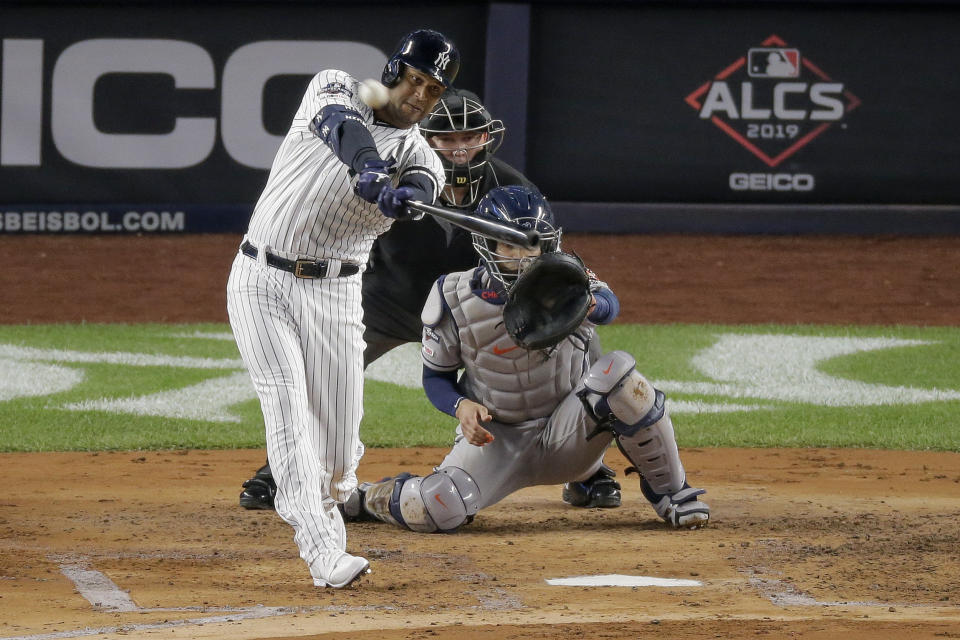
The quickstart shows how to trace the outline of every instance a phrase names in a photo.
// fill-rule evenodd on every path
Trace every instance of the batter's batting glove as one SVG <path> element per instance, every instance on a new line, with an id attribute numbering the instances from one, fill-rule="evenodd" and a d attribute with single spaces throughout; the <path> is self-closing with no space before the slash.
<path id="1" fill-rule="evenodd" d="M 383 215 L 389 218 L 396 219 L 402 219 L 408 217 L 407 202 L 413 198 L 415 191 L 412 187 L 401 187 L 394 189 L 386 186 L 380 193 L 377 202 L 379 208 Z"/>
<path id="2" fill-rule="evenodd" d="M 384 189 L 391 186 L 390 169 L 392 162 L 378 159 L 374 160 L 367 160 L 354 185 L 354 192 L 361 198 L 370 203 L 378 203 L 378 199 Z"/>

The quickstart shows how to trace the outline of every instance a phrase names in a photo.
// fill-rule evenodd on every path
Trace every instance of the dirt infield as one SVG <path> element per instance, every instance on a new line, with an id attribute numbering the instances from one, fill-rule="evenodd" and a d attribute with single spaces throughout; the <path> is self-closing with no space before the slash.
<path id="1" fill-rule="evenodd" d="M 240 482 L 263 461 L 262 451 L 182 451 L 0 455 L 9 480 L 0 501 L 0 638 L 253 638 L 328 637 L 384 640 L 434 638 L 665 638 L 960 638 L 960 453 L 809 449 L 683 450 L 690 477 L 706 488 L 715 518 L 705 531 L 671 531 L 660 525 L 617 453 L 608 456 L 625 487 L 621 509 L 583 511 L 562 504 L 558 487 L 529 488 L 488 509 L 457 535 L 419 535 L 376 524 L 349 524 L 349 550 L 371 558 L 373 572 L 358 585 L 338 592 L 313 588 L 288 528 L 271 512 L 244 512 L 236 503 Z M 622 297 L 625 322 L 673 322 L 957 325 L 960 315 L 960 238 L 845 238 L 630 236 L 572 236 L 567 240 Z M 2 323 L 102 321 L 224 322 L 224 282 L 239 236 L 172 237 L 0 237 L 0 281 L 7 296 L 0 317 Z M 423 473 L 442 458 L 443 449 L 369 450 L 360 466 L 360 480 L 374 480 L 402 469 Z M 668 586 L 608 587 L 551 586 L 545 580 L 595 574 L 618 574 L 697 582 Z"/>
<path id="2" fill-rule="evenodd" d="M 4 469 L 18 469 L 18 487 L 0 501 L 1 637 L 53 638 L 53 634 L 101 627 L 106 637 L 222 638 L 325 637 L 374 638 L 744 638 L 751 637 L 960 638 L 960 455 L 944 453 L 806 450 L 685 450 L 685 464 L 698 485 L 708 487 L 715 518 L 708 529 L 694 532 L 666 530 L 642 498 L 635 478 L 624 482 L 624 506 L 615 510 L 578 510 L 562 504 L 557 486 L 527 489 L 480 513 L 475 523 L 454 535 L 421 535 L 378 524 L 358 523 L 349 526 L 349 548 L 372 559 L 373 572 L 357 585 L 340 592 L 313 588 L 292 539 L 292 530 L 271 512 L 244 512 L 236 504 L 240 481 L 263 460 L 259 451 L 23 454 L 0 456 Z M 444 455 L 441 449 L 370 450 L 361 464 L 361 480 L 374 480 L 403 468 L 423 474 Z M 546 579 L 595 574 L 623 574 L 698 581 L 702 587 L 550 587 Z M 113 581 L 113 596 L 89 574 L 77 581 L 96 593 L 87 601 L 64 572 L 97 571 Z M 623 477 L 620 455 L 607 456 Z"/>

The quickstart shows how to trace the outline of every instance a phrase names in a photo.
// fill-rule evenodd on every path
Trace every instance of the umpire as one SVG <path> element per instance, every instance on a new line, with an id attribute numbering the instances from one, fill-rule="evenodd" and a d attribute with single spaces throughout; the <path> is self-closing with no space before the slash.
<path id="1" fill-rule="evenodd" d="M 399 220 L 374 243 L 362 282 L 362 305 L 364 313 L 364 367 L 369 365 L 391 349 L 409 342 L 420 342 L 422 329 L 421 311 L 433 283 L 443 274 L 470 269 L 478 263 L 470 232 L 429 215 L 417 220 Z M 493 155 L 502 143 L 505 130 L 502 121 L 493 119 L 476 94 L 462 89 L 450 88 L 419 126 L 421 131 L 440 157 L 446 176 L 446 184 L 438 201 L 441 205 L 473 212 L 481 199 L 494 187 L 509 185 L 534 186 L 521 172 Z M 576 506 L 620 506 L 619 486 L 612 478 L 612 472 L 603 467 L 598 475 L 585 483 L 572 483 L 564 488 L 564 500 Z M 238 504 L 247 509 L 273 509 L 276 488 L 268 462 L 243 484 Z"/>
<path id="2" fill-rule="evenodd" d="M 470 269 L 478 263 L 469 231 L 429 216 L 393 225 L 375 244 L 363 280 L 364 338 L 367 344 L 364 355 L 367 366 L 394 347 L 411 342 L 420 342 L 422 333 L 421 310 L 432 285 L 439 276 L 454 270 Z M 431 147 L 435 149 L 444 167 L 446 182 L 438 204 L 472 213 L 480 200 L 491 189 L 503 185 L 533 186 L 521 173 L 493 155 L 503 140 L 504 127 L 501 121 L 493 119 L 475 94 L 465 90 L 450 89 L 419 126 Z"/>

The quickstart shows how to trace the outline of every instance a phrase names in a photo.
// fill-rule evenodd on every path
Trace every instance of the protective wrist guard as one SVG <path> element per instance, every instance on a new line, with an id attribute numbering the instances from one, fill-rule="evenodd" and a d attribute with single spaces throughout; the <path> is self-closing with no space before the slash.
<path id="1" fill-rule="evenodd" d="M 340 104 L 331 104 L 323 107 L 311 121 L 308 128 L 328 146 L 341 161 L 348 162 L 357 154 L 358 148 L 370 148 L 377 149 L 372 136 L 366 128 L 362 115 L 354 109 Z M 345 129 L 350 129 L 349 140 L 344 144 Z"/>

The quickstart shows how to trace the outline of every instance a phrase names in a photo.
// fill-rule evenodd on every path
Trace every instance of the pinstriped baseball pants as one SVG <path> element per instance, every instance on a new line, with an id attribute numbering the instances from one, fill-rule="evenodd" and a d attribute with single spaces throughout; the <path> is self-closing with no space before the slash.
<path id="1" fill-rule="evenodd" d="M 358 434 L 363 408 L 363 337 L 360 275 L 325 279 L 300 279 L 290 273 L 265 265 L 262 250 L 258 261 L 237 253 L 227 285 L 227 306 L 233 334 L 260 401 L 264 419 L 268 457 L 277 487 L 276 512 L 294 528 L 294 539 L 314 578 L 323 580 L 346 549 L 346 530 L 336 504 L 345 500 L 357 484 L 356 469 L 364 450 Z"/>

